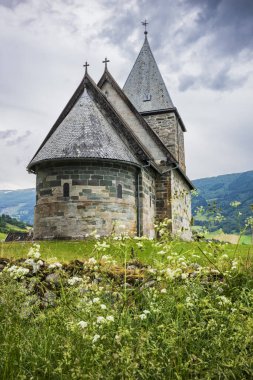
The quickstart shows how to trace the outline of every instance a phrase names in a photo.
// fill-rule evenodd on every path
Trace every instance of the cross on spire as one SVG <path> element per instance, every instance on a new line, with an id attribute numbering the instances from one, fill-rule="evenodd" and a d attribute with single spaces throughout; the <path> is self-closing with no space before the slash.
<path id="1" fill-rule="evenodd" d="M 104 63 L 105 63 L 105 71 L 107 68 L 107 63 L 111 61 L 107 59 L 107 56 L 104 61 L 101 62 Z"/>
<path id="2" fill-rule="evenodd" d="M 147 29 L 147 27 L 148 23 L 146 19 L 142 22 L 142 26 L 143 25 L 145 29 L 144 34 L 147 35 L 148 34 Z"/>
<path id="3" fill-rule="evenodd" d="M 83 66 L 84 68 L 85 66 L 85 74 L 87 74 L 88 66 L 90 66 L 87 62 L 87 60 Z"/>

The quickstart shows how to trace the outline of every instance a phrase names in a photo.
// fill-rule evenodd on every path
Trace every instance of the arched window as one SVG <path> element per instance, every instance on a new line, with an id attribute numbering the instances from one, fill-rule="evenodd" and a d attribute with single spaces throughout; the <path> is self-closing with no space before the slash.
<path id="1" fill-rule="evenodd" d="M 117 198 L 123 199 L 122 198 L 122 186 L 123 185 L 119 184 L 117 186 Z"/>
<path id="2" fill-rule="evenodd" d="M 69 183 L 64 183 L 63 188 L 63 197 L 69 197 L 70 190 Z"/>

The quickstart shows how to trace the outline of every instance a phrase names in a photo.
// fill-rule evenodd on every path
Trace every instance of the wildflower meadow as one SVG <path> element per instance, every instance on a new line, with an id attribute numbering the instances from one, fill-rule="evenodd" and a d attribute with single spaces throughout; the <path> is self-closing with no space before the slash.
<path id="1" fill-rule="evenodd" d="M 68 250 L 78 249 L 78 258 L 70 261 L 61 257 L 54 248 L 56 243 L 13 243 L 12 248 L 23 252 L 20 256 L 7 253 L 9 245 L 2 244 L 0 263 L 0 374 L 1 380 L 32 379 L 135 379 L 253 379 L 253 287 L 252 246 L 239 246 L 215 242 L 194 242 L 185 243 L 171 239 L 163 231 L 159 240 L 145 238 L 131 238 L 125 235 L 102 238 L 93 235 L 84 242 L 61 242 L 68 245 Z M 160 231 L 167 230 L 160 224 Z"/>

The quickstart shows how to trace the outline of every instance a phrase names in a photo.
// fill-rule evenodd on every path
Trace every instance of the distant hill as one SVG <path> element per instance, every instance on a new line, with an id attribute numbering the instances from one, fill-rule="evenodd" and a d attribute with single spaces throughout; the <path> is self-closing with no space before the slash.
<path id="1" fill-rule="evenodd" d="M 28 231 L 27 227 L 29 226 L 24 222 L 21 221 L 14 218 L 12 218 L 8 215 L 2 214 L 4 215 L 0 215 L 0 233 L 4 234 L 8 234 L 9 232 L 13 232 L 20 231 L 24 232 Z"/>
<path id="2" fill-rule="evenodd" d="M 243 225 L 246 218 L 253 215 L 251 208 L 253 201 L 253 171 L 246 171 L 248 172 L 224 175 L 213 177 L 194 180 L 193 183 L 198 191 L 198 196 L 192 198 L 192 205 L 193 215 L 195 215 L 195 225 L 202 225 L 206 223 L 206 218 L 196 213 L 198 206 L 203 206 L 205 210 L 210 209 L 215 203 L 217 208 L 225 218 L 223 221 L 218 221 L 210 228 L 217 229 L 222 228 L 225 233 L 239 233 L 239 224 Z M 231 207 L 231 202 L 236 201 L 241 203 L 237 208 Z M 242 213 L 238 221 L 238 212 Z"/>
<path id="3" fill-rule="evenodd" d="M 33 224 L 33 217 L 35 201 L 35 189 L 31 189 L 17 190 L 0 190 L 0 214 L 6 214 L 12 217 L 30 224 Z"/>
<path id="4" fill-rule="evenodd" d="M 214 223 L 216 224 L 210 228 L 217 229 L 222 228 L 225 233 L 235 233 L 239 232 L 238 222 L 236 215 L 239 210 L 242 214 L 241 221 L 243 225 L 245 218 L 253 215 L 250 207 L 253 203 L 253 170 L 247 172 L 223 175 L 214 177 L 199 179 L 192 181 L 198 191 L 198 196 L 192 198 L 192 210 L 195 221 L 195 225 L 202 225 L 206 223 L 206 218 L 196 214 L 197 208 L 202 205 L 206 211 L 214 202 L 225 218 L 223 221 Z M 35 200 L 35 189 L 16 190 L 0 190 L 0 214 L 7 214 L 21 221 L 31 224 L 33 224 L 33 219 Z M 229 205 L 234 201 L 241 202 L 240 206 L 235 209 Z"/>

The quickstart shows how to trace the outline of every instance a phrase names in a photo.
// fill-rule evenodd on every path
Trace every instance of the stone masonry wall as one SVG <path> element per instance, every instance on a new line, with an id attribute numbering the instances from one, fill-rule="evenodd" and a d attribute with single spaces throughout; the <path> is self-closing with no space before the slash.
<path id="1" fill-rule="evenodd" d="M 151 169 L 145 168 L 147 169 L 142 169 L 142 173 L 140 181 L 140 186 L 141 208 L 140 210 L 141 214 L 141 218 L 142 234 L 151 238 L 153 238 L 155 235 L 154 225 L 156 216 L 156 186 L 155 173 Z"/>
<path id="2" fill-rule="evenodd" d="M 171 207 L 171 172 L 167 172 L 166 174 L 159 176 L 157 176 L 156 183 L 156 218 L 158 221 L 162 221 L 166 218 L 170 219 L 172 218 Z"/>
<path id="3" fill-rule="evenodd" d="M 136 234 L 136 168 L 126 164 L 112 163 L 90 162 L 85 164 L 81 163 L 74 166 L 67 165 L 63 166 L 42 168 L 38 170 L 36 190 L 37 198 L 35 212 L 34 234 L 36 239 L 72 238 L 81 239 L 95 230 L 101 235 L 107 235 L 111 233 L 114 228 L 118 232 L 128 231 L 131 234 Z M 66 198 L 63 197 L 63 183 L 68 183 L 70 187 L 70 196 Z M 117 185 L 122 184 L 122 199 L 117 198 Z"/>
<path id="4" fill-rule="evenodd" d="M 172 210 L 172 233 L 180 237 L 185 240 L 190 240 L 192 235 L 191 232 L 191 197 L 190 190 L 186 183 L 182 178 L 179 173 L 174 169 L 171 173 L 171 190 L 172 196 L 171 200 Z"/>
<path id="5" fill-rule="evenodd" d="M 166 113 L 158 113 L 150 115 L 145 115 L 144 117 L 146 121 L 157 134 L 163 142 L 168 149 L 174 156 L 179 163 L 181 168 L 185 170 L 184 144 L 184 138 L 182 129 L 176 117 L 175 113 L 168 112 Z"/>

